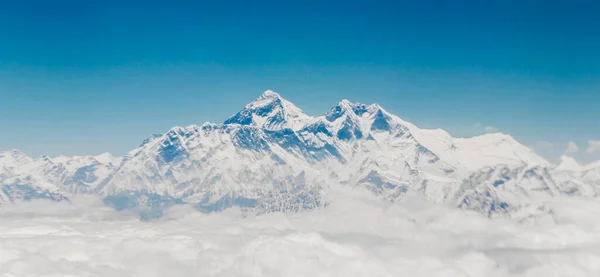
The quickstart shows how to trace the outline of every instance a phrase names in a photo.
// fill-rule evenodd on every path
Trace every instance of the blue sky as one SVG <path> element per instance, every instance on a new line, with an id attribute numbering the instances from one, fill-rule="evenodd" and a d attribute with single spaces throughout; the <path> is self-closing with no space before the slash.
<path id="1" fill-rule="evenodd" d="M 596 1 L 201 1 L 0 1 L 0 149 L 20 149 L 31 155 L 84 155 L 108 151 L 121 155 L 136 146 L 150 134 L 163 132 L 176 125 L 200 124 L 206 121 L 221 122 L 267 89 L 273 89 L 311 115 L 323 114 L 343 98 L 366 103 L 377 102 L 391 112 L 422 127 L 446 129 L 456 136 L 472 136 L 493 129 L 508 133 L 527 145 L 535 146 L 542 155 L 554 159 L 563 152 L 569 140 L 581 148 L 575 155 L 583 162 L 600 158 L 600 153 L 585 153 L 590 140 L 600 140 L 600 4 Z"/>

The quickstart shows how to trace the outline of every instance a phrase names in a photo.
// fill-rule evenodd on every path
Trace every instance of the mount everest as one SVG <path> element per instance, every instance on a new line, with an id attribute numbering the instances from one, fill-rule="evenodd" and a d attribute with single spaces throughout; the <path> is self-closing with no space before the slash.
<path id="1" fill-rule="evenodd" d="M 199 126 L 175 127 L 163 134 L 151 136 L 124 157 L 114 157 L 107 153 L 96 156 L 54 157 L 43 156 L 33 159 L 16 150 L 0 153 L 0 205 L 39 198 L 63 201 L 76 194 L 91 194 L 103 197 L 105 203 L 119 209 L 141 209 L 152 214 L 172 205 L 188 203 L 203 211 L 218 211 L 231 206 L 239 206 L 263 212 L 311 209 L 327 205 L 329 192 L 338 185 L 369 191 L 384 200 L 393 201 L 410 192 L 421 193 L 432 202 L 443 203 L 489 215 L 508 214 L 535 199 L 545 199 L 560 195 L 595 197 L 600 193 L 600 162 L 582 166 L 569 157 L 563 157 L 559 166 L 551 164 L 508 135 L 496 133 L 467 138 L 455 138 L 445 131 L 422 129 L 391 114 L 377 104 L 368 105 L 342 100 L 324 116 L 312 117 L 273 91 L 267 91 L 222 124 L 205 123 Z"/>

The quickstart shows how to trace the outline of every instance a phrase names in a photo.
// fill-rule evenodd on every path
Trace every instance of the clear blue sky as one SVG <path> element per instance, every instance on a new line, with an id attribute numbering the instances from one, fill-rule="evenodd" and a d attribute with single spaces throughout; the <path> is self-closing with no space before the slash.
<path id="1" fill-rule="evenodd" d="M 241 1 L 59 1 L 0 0 L 0 149 L 20 149 L 31 155 L 84 155 L 108 151 L 121 155 L 136 146 L 150 134 L 163 132 L 176 125 L 200 124 L 206 121 L 220 122 L 236 112 L 266 89 L 273 89 L 312 115 L 323 114 L 343 98 L 368 103 L 377 102 L 393 113 L 422 127 L 447 129 L 456 136 L 469 136 L 481 133 L 486 125 L 512 135 L 527 145 L 536 145 L 547 157 L 557 157 L 570 139 L 584 151 L 588 140 L 600 140 L 600 1 Z M 592 159 L 591 154 L 579 153 L 580 160 Z"/>

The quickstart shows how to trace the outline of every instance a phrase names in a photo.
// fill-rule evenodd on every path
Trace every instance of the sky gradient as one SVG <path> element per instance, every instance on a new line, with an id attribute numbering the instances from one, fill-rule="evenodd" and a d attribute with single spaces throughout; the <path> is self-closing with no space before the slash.
<path id="1" fill-rule="evenodd" d="M 161 133 L 172 127 L 223 121 L 268 88 L 276 91 L 311 115 L 324 114 L 342 98 L 367 103 L 377 102 L 394 114 L 425 128 L 444 128 L 456 136 L 470 136 L 496 130 L 510 134 L 547 158 L 556 159 L 572 140 L 580 149 L 574 155 L 583 162 L 600 158 L 600 150 L 587 153 L 588 141 L 600 139 L 600 4 L 596 1 L 412 1 L 240 1 L 167 1 L 160 3 L 149 1 L 0 1 L 0 150 L 19 149 L 30 155 L 82 155 L 106 152 L 123 155 L 153 133 Z"/>

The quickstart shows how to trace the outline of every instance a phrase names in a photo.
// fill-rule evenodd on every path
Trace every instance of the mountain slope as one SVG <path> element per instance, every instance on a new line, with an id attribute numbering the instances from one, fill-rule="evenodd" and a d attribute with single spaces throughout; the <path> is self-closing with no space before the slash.
<path id="1" fill-rule="evenodd" d="M 488 134 L 470 138 L 454 138 L 445 131 L 422 129 L 391 114 L 377 104 L 368 105 L 342 100 L 323 116 L 311 117 L 275 92 L 267 91 L 222 124 L 206 123 L 200 126 L 175 127 L 164 134 L 151 136 L 121 159 L 108 154 L 80 157 L 43 157 L 32 159 L 16 151 L 0 155 L 0 184 L 10 192 L 4 194 L 3 201 L 12 201 L 21 197 L 10 190 L 11 186 L 20 185 L 35 190 L 67 195 L 81 193 L 102 195 L 107 203 L 119 209 L 145 205 L 151 209 L 188 202 L 205 211 L 215 211 L 232 206 L 252 207 L 260 211 L 291 211 L 327 205 L 327 193 L 333 185 L 340 184 L 371 192 L 391 202 L 411 191 L 420 192 L 433 202 L 446 203 L 486 214 L 507 213 L 531 199 L 567 195 L 596 196 L 600 182 L 600 167 L 581 167 L 565 163 L 555 167 L 507 134 Z"/>
<path id="2" fill-rule="evenodd" d="M 246 105 L 245 108 L 224 122 L 226 124 L 236 124 L 260 127 L 269 130 L 279 130 L 288 128 L 295 130 L 302 128 L 311 117 L 304 114 L 300 109 L 290 102 L 284 99 L 278 94 L 268 89 L 258 98 L 254 101 Z"/>

